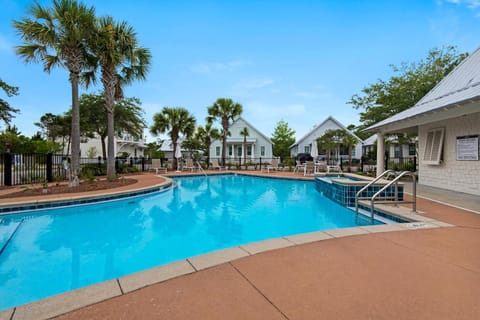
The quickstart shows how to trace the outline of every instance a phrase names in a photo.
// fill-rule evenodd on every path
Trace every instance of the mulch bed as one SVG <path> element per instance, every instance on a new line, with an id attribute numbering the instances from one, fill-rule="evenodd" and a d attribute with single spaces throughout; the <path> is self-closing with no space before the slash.
<path id="1" fill-rule="evenodd" d="M 34 186 L 36 187 L 26 187 L 23 190 L 3 195 L 0 196 L 0 199 L 5 198 L 21 197 L 30 196 L 39 196 L 55 194 L 76 193 L 80 193 L 90 191 L 104 190 L 109 189 L 130 185 L 135 183 L 138 181 L 136 179 L 128 178 L 119 179 L 112 181 L 103 180 L 91 181 L 85 181 L 81 182 L 79 186 L 75 187 L 70 187 L 66 184 L 63 183 L 59 185 L 49 185 L 47 189 L 47 193 L 44 193 L 42 187 Z"/>

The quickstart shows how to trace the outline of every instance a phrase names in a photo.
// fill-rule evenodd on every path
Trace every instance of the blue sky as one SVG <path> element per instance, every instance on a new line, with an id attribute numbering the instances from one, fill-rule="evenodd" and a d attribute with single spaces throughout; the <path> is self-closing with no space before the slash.
<path id="1" fill-rule="evenodd" d="M 152 66 L 147 81 L 135 83 L 125 89 L 126 96 L 135 96 L 141 100 L 147 122 L 151 124 L 153 114 L 160 111 L 164 106 L 179 106 L 187 108 L 197 119 L 197 124 L 203 125 L 209 107 L 218 97 L 228 97 L 242 104 L 244 118 L 270 137 L 279 120 L 286 120 L 298 139 L 331 114 L 344 125 L 358 124 L 359 112 L 346 103 L 353 94 L 361 92 L 362 87 L 393 75 L 389 65 L 417 61 L 425 57 L 431 48 L 455 44 L 460 52 L 471 52 L 479 46 L 480 0 L 331 1 L 278 0 L 264 1 L 118 1 L 82 1 L 95 7 L 98 15 L 110 15 L 119 20 L 125 20 L 137 30 L 141 45 L 150 49 L 153 56 Z M 71 98 L 67 71 L 58 68 L 47 75 L 39 64 L 25 64 L 14 54 L 14 46 L 22 44 L 12 27 L 12 20 L 26 17 L 31 1 L 0 0 L 0 79 L 20 88 L 20 96 L 7 99 L 11 105 L 22 110 L 13 121 L 23 134 L 30 136 L 39 129 L 33 125 L 46 112 L 61 114 L 71 106 Z M 87 92 L 96 92 L 100 88 L 91 88 Z M 145 130 L 149 141 L 154 140 Z M 47 5 L 51 1 L 38 1 Z"/>

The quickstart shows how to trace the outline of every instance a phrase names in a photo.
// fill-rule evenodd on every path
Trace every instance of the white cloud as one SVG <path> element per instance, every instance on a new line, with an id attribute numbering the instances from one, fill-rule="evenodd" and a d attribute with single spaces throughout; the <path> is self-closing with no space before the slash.
<path id="1" fill-rule="evenodd" d="M 473 9 L 480 7 L 480 0 L 446 0 L 446 2 L 451 3 L 458 5 L 466 5 L 468 8 Z"/>
<path id="2" fill-rule="evenodd" d="M 251 62 L 244 60 L 234 60 L 229 62 L 224 62 L 204 63 L 198 64 L 191 67 L 191 71 L 195 73 L 206 74 L 221 72 L 232 72 L 238 69 L 243 66 L 250 65 Z"/>
<path id="3" fill-rule="evenodd" d="M 275 82 L 271 79 L 267 78 L 257 78 L 259 79 L 242 80 L 237 86 L 241 88 L 250 89 L 256 89 L 263 88 L 270 85 L 274 83 Z"/>

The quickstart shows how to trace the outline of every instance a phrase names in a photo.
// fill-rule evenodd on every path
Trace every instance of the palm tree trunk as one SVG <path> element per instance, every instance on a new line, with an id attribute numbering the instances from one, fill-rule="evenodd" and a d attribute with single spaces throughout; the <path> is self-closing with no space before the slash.
<path id="1" fill-rule="evenodd" d="M 108 137 L 103 135 L 102 135 L 100 136 L 101 138 L 102 156 L 105 161 L 107 158 L 105 139 Z M 108 122 L 107 125 L 108 127 Z"/>
<path id="2" fill-rule="evenodd" d="M 79 186 L 79 181 L 78 174 L 79 176 L 80 158 L 80 122 L 79 101 L 78 97 L 79 75 L 78 73 L 70 72 L 70 78 L 72 89 L 72 107 L 71 140 L 71 151 L 72 149 L 71 158 L 70 175 L 71 179 L 69 183 L 69 187 Z"/>
<path id="3" fill-rule="evenodd" d="M 107 66 L 102 66 L 102 83 L 104 87 L 105 109 L 107 116 L 107 180 L 111 181 L 115 180 L 116 176 L 115 167 L 115 138 L 114 119 L 115 97 L 115 89 L 117 82 L 114 70 L 110 70 Z"/>
<path id="4" fill-rule="evenodd" d="M 112 181 L 116 179 L 115 164 L 115 145 L 114 147 L 115 142 L 114 140 L 115 138 L 114 133 L 115 135 L 114 128 L 114 110 L 110 110 L 112 111 L 107 111 L 107 152 L 108 152 L 107 159 L 107 180 Z"/>

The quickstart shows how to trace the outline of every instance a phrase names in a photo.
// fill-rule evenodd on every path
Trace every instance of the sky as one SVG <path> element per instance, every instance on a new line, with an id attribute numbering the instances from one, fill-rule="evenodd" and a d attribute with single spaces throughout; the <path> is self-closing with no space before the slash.
<path id="1" fill-rule="evenodd" d="M 98 16 L 111 15 L 114 19 L 127 21 L 137 32 L 140 45 L 150 49 L 152 54 L 152 65 L 146 81 L 136 82 L 125 88 L 125 96 L 140 98 L 148 125 L 152 124 L 153 115 L 166 106 L 187 108 L 197 120 L 197 125 L 204 125 L 208 107 L 221 97 L 231 98 L 243 106 L 243 117 L 267 136 L 271 137 L 279 120 L 284 120 L 295 131 L 297 140 L 330 115 L 346 126 L 359 124 L 359 111 L 347 103 L 353 95 L 361 92 L 362 88 L 393 75 L 390 65 L 398 65 L 404 62 L 415 62 L 425 58 L 431 48 L 453 45 L 461 52 L 472 52 L 480 45 L 480 0 L 430 0 L 374 1 L 326 0 L 202 1 L 160 0 L 156 1 L 84 0 L 85 4 L 94 6 Z M 71 90 L 67 71 L 58 67 L 48 74 L 44 72 L 41 64 L 25 64 L 15 53 L 15 46 L 23 44 L 12 26 L 12 21 L 28 17 L 28 9 L 34 1 L 0 0 L 0 78 L 8 84 L 19 87 L 19 95 L 8 99 L 2 90 L 0 96 L 20 111 L 12 121 L 24 135 L 30 136 L 40 129 L 34 125 L 44 113 L 62 114 L 71 107 Z M 81 88 L 81 93 L 98 93 L 101 87 Z M 146 128 L 147 142 L 155 141 Z M 39 0 L 41 4 L 50 5 L 50 1 Z M 1 122 L 0 131 L 6 127 Z"/>

